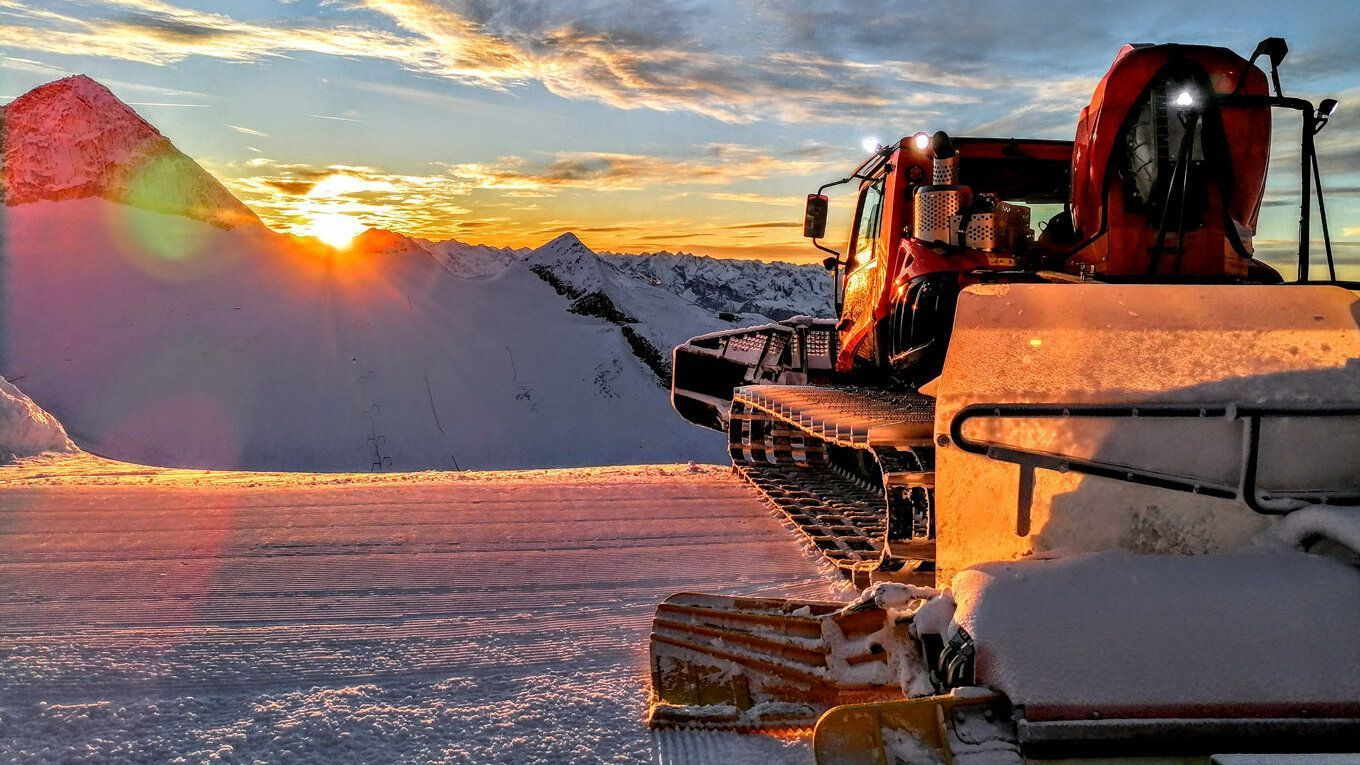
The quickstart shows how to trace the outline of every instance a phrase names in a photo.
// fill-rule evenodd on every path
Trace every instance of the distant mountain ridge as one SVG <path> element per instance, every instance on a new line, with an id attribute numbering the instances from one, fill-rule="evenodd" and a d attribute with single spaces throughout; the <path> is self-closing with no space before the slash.
<path id="1" fill-rule="evenodd" d="M 382 243 L 383 249 L 421 247 L 435 258 L 447 271 L 464 278 L 480 279 L 493 277 L 515 263 L 523 262 L 557 274 L 583 294 L 602 291 L 621 305 L 629 300 L 621 295 L 622 285 L 636 282 L 673 295 L 708 312 L 750 316 L 752 321 L 781 320 L 796 315 L 831 316 L 831 278 L 821 266 L 721 258 L 669 252 L 626 254 L 593 251 L 569 231 L 535 249 L 466 244 L 455 239 L 434 241 L 385 232 L 381 238 L 372 229 L 361 237 L 367 247 Z M 404 243 L 399 245 L 391 237 L 399 237 Z"/>
<path id="2" fill-rule="evenodd" d="M 790 263 L 718 258 L 682 253 L 659 252 L 639 254 L 600 253 L 602 258 L 623 273 L 650 283 L 713 311 L 754 314 L 780 320 L 796 315 L 828 317 L 832 314 L 831 278 L 820 265 L 799 265 Z"/>
<path id="3" fill-rule="evenodd" d="M 412 240 L 429 252 L 450 272 L 465 278 L 484 278 L 493 276 L 511 264 L 525 258 L 533 249 L 529 248 L 498 247 L 484 244 L 469 244 L 453 239 L 437 241 L 413 236 Z"/>

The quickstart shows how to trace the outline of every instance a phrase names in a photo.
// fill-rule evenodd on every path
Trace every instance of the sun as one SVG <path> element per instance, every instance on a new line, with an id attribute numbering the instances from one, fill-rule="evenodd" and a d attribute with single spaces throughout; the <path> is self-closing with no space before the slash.
<path id="1" fill-rule="evenodd" d="M 356 236 L 365 230 L 365 226 L 355 218 L 339 214 L 322 214 L 312 218 L 306 229 L 307 233 L 333 248 L 340 249 L 348 248 Z"/>

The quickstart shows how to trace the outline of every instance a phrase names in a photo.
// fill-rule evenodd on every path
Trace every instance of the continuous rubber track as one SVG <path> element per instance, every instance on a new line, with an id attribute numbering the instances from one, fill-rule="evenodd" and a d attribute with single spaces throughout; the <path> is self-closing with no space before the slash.
<path id="1" fill-rule="evenodd" d="M 881 490 L 850 479 L 831 465 L 815 464 L 802 467 L 756 463 L 739 463 L 736 467 L 737 472 L 750 483 L 771 508 L 795 525 L 810 545 L 849 578 L 851 568 L 875 564 L 881 555 L 885 526 L 885 504 Z"/>
<path id="2" fill-rule="evenodd" d="M 934 400 L 918 394 L 877 389 L 836 386 L 751 385 L 739 388 L 734 392 L 734 402 L 766 413 L 816 438 L 845 447 L 882 446 L 908 446 L 931 441 L 934 421 Z"/>
<path id="3" fill-rule="evenodd" d="M 214 751 L 222 761 L 564 763 L 587 762 L 798 762 L 808 757 L 802 742 L 731 734 L 650 733 L 641 725 L 648 694 L 647 638 L 656 603 L 678 590 L 820 599 L 834 598 L 833 584 L 744 485 L 725 468 L 654 467 L 491 474 L 419 474 L 405 477 L 233 474 L 167 471 L 91 461 L 81 469 L 55 462 L 0 470 L 0 761 L 207 762 Z"/>
<path id="4" fill-rule="evenodd" d="M 736 388 L 729 420 L 729 452 L 738 473 L 748 480 L 771 507 L 789 521 L 822 556 L 855 586 L 864 587 L 882 576 L 912 582 L 929 580 L 934 547 L 914 546 L 915 553 L 881 567 L 885 540 L 890 534 L 895 541 L 933 539 L 932 518 L 934 399 L 911 392 L 841 386 L 760 384 Z"/>

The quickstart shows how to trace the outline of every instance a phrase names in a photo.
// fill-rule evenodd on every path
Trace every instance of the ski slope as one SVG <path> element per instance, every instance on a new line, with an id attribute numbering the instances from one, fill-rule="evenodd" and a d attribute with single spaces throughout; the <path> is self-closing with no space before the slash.
<path id="1" fill-rule="evenodd" d="M 646 639 L 654 605 L 666 595 L 683 590 L 834 598 L 830 581 L 745 487 L 724 468 L 684 466 L 593 468 L 512 473 L 322 474 L 217 473 L 141 467 L 80 454 L 29 458 L 0 471 L 0 762 L 257 762 L 629 763 L 808 762 L 803 740 L 697 732 L 649 733 L 641 723 L 648 693 Z"/>
<path id="2" fill-rule="evenodd" d="M 7 263 L 0 276 L 6 311 L 0 326 L 0 371 L 63 423 L 82 448 L 112 457 L 147 464 L 226 469 L 333 471 L 530 468 L 724 460 L 725 439 L 677 418 L 656 375 L 635 357 L 619 327 L 597 318 L 568 313 L 569 301 L 521 264 L 482 281 L 446 273 L 424 250 L 321 257 L 257 226 L 225 231 L 192 219 L 141 210 L 100 199 L 25 204 L 7 211 Z M 638 331 L 667 343 L 730 325 L 676 297 L 639 282 L 667 304 L 652 304 Z M 147 240 L 167 248 L 159 256 Z"/>

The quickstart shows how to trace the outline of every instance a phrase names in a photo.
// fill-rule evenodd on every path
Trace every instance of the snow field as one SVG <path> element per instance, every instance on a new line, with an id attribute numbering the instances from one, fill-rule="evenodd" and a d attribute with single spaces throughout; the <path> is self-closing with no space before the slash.
<path id="1" fill-rule="evenodd" d="M 0 473 L 0 762 L 200 762 L 693 763 L 742 761 L 807 762 L 805 741 L 705 732 L 648 732 L 641 723 L 648 692 L 646 639 L 655 603 L 681 589 L 827 599 L 833 586 L 743 485 L 723 469 L 678 466 L 456 475 L 429 473 L 402 482 L 394 477 L 225 474 L 149 469 L 83 457 L 28 460 Z"/>

